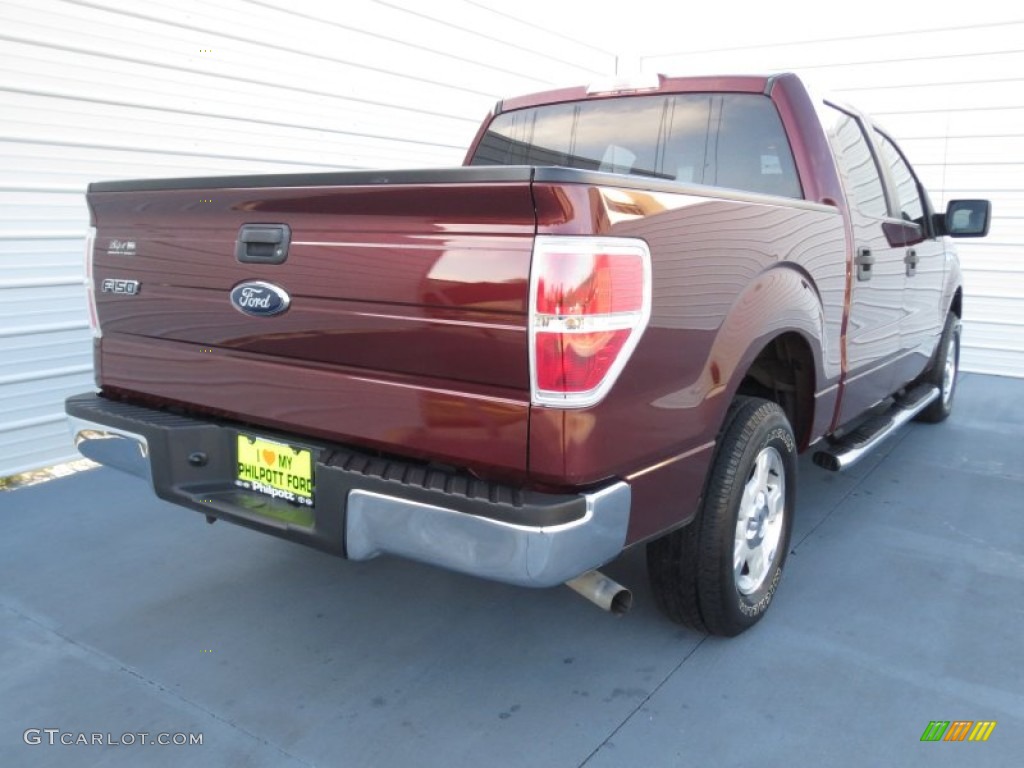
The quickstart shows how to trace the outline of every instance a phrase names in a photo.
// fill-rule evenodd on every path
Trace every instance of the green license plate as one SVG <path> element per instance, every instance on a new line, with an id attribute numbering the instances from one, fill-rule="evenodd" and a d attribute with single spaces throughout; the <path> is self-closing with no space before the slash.
<path id="1" fill-rule="evenodd" d="M 236 485 L 272 497 L 303 505 L 312 506 L 314 497 L 314 484 L 312 451 L 242 434 L 237 434 L 237 460 Z"/>

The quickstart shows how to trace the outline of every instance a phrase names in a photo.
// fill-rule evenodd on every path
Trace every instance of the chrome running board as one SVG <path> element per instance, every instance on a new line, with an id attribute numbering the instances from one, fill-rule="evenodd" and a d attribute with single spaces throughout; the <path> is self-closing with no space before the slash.
<path id="1" fill-rule="evenodd" d="M 827 470 L 840 471 L 848 468 L 856 463 L 940 396 L 940 389 L 932 385 L 923 384 L 916 387 L 895 403 L 890 409 L 875 417 L 869 419 L 857 428 L 826 448 L 815 453 L 813 457 L 814 463 Z"/>

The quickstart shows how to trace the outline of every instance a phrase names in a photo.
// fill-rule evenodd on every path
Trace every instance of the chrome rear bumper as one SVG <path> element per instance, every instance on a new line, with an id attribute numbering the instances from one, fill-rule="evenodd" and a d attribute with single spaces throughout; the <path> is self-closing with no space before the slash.
<path id="1" fill-rule="evenodd" d="M 473 491 L 482 481 L 452 472 L 445 482 L 395 480 L 427 471 L 415 464 L 405 473 L 398 460 L 373 460 L 388 467 L 377 473 L 366 467 L 355 469 L 335 458 L 351 448 L 322 444 L 299 436 L 273 436 L 308 447 L 315 452 L 316 500 L 308 520 L 298 523 L 285 502 L 238 488 L 235 483 L 237 429 L 233 424 L 170 414 L 149 408 L 110 401 L 96 394 L 69 398 L 67 405 L 75 445 L 84 456 L 149 481 L 161 498 L 197 510 L 211 519 L 219 518 L 357 560 L 366 560 L 387 553 L 492 580 L 523 586 L 540 587 L 555 586 L 607 563 L 622 552 L 630 519 L 631 491 L 628 484 L 619 481 L 586 493 L 552 495 L 484 484 L 484 492 Z M 193 460 L 199 453 L 205 457 L 201 464 Z"/>
<path id="2" fill-rule="evenodd" d="M 141 435 L 72 416 L 69 420 L 74 447 L 84 456 L 98 463 L 112 467 L 147 480 L 152 477 L 147 438 Z"/>
<path id="3" fill-rule="evenodd" d="M 549 527 L 520 526 L 358 489 L 347 494 L 346 555 L 353 560 L 369 559 L 385 552 L 484 578 L 524 586 L 544 587 L 560 584 L 604 564 L 618 555 L 624 546 L 629 517 L 631 493 L 628 485 L 618 482 L 595 493 L 584 494 L 586 513 L 580 520 Z"/>

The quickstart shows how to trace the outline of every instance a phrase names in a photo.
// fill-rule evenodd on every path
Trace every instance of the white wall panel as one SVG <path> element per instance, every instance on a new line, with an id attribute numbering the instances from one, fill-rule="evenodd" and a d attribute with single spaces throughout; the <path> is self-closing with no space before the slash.
<path id="1" fill-rule="evenodd" d="M 962 362 L 964 369 L 1024 377 L 1024 20 L 992 24 L 959 24 L 943 29 L 889 29 L 885 34 L 837 35 L 827 39 L 700 50 L 698 46 L 677 53 L 643 58 L 643 70 L 676 74 L 795 71 L 816 86 L 871 113 L 900 142 L 939 207 L 954 198 L 981 197 L 992 199 L 995 217 L 988 239 L 957 241 L 965 276 L 965 324 Z M 941 15 L 930 18 L 931 25 L 941 25 Z"/>
<path id="2" fill-rule="evenodd" d="M 63 398 L 91 387 L 91 346 L 82 287 L 82 237 L 89 220 L 82 193 L 89 181 L 122 178 L 458 165 L 483 116 L 500 97 L 595 79 L 615 71 L 614 55 L 469 0 L 436 3 L 296 0 L 183 0 L 179 2 L 116 0 L 0 0 L 0 476 L 73 457 L 63 418 Z"/>

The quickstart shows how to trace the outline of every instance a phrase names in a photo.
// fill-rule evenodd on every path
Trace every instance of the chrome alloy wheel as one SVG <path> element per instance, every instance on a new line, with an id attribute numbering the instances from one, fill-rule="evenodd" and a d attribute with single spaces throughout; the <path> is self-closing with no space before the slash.
<path id="1" fill-rule="evenodd" d="M 945 352 L 945 359 L 941 392 L 942 402 L 944 406 L 948 407 L 951 400 L 955 383 L 957 372 L 957 352 L 958 330 L 954 326 L 954 332 L 950 335 Z"/>
<path id="2" fill-rule="evenodd" d="M 776 559 L 785 516 L 785 476 L 782 458 L 776 447 L 767 446 L 758 453 L 749 478 L 745 484 L 739 507 L 735 534 L 733 562 L 736 586 L 740 594 L 749 595 L 757 591 L 764 583 Z"/>

